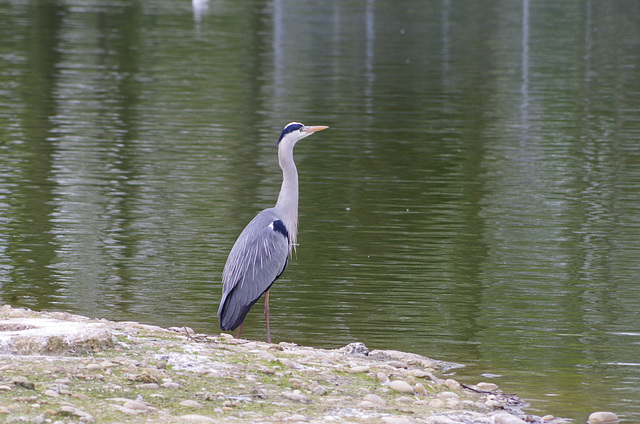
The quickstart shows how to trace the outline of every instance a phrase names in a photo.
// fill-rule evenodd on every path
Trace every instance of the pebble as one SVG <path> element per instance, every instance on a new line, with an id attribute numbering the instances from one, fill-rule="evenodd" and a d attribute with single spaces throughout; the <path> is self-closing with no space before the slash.
<path id="1" fill-rule="evenodd" d="M 11 381 L 14 385 L 20 387 L 25 388 L 31 390 L 35 390 L 35 386 L 34 383 L 30 382 L 26 377 L 22 376 L 15 376 Z"/>
<path id="2" fill-rule="evenodd" d="M 60 393 L 57 392 L 57 391 L 50 389 L 49 389 L 45 391 L 44 390 L 43 395 L 51 397 L 60 397 Z"/>
<path id="3" fill-rule="evenodd" d="M 62 415 L 69 415 L 77 417 L 83 422 L 95 422 L 94 417 L 90 414 L 76 407 L 69 405 L 61 406 L 58 413 Z"/>
<path id="4" fill-rule="evenodd" d="M 370 367 L 368 366 L 353 366 L 355 367 L 351 367 L 348 372 L 353 374 L 360 373 L 366 373 L 370 371 Z"/>
<path id="5" fill-rule="evenodd" d="M 432 374 L 428 372 L 421 369 L 416 369 L 412 371 L 412 373 L 413 375 L 418 378 L 431 378 L 432 376 Z"/>
<path id="6" fill-rule="evenodd" d="M 214 423 L 218 422 L 218 421 L 212 418 L 206 416 L 194 414 L 186 414 L 188 415 L 183 415 L 179 417 L 182 423 L 183 422 L 193 423 L 200 424 L 205 424 Z"/>
<path id="7" fill-rule="evenodd" d="M 386 364 L 389 366 L 396 368 L 404 368 L 404 369 L 408 368 L 408 366 L 405 362 L 399 361 L 388 361 Z"/>
<path id="8" fill-rule="evenodd" d="M 439 393 L 438 397 L 443 400 L 445 401 L 450 400 L 459 400 L 460 398 L 460 396 L 456 393 L 448 391 L 444 391 L 444 392 Z"/>
<path id="9" fill-rule="evenodd" d="M 7 385 L 0 385 L 0 391 L 10 391 L 13 389 L 9 386 Z"/>
<path id="10" fill-rule="evenodd" d="M 590 414 L 588 420 L 588 424 L 614 424 L 619 422 L 619 419 L 617 415 L 611 412 L 601 411 L 597 411 L 599 412 L 594 412 Z"/>
<path id="11" fill-rule="evenodd" d="M 413 424 L 416 422 L 411 419 L 406 417 L 398 416 L 386 416 L 381 418 L 382 423 L 387 424 Z"/>
<path id="12" fill-rule="evenodd" d="M 527 424 L 527 422 L 513 415 L 506 413 L 501 413 L 494 416 L 494 420 L 496 424 Z"/>
<path id="13" fill-rule="evenodd" d="M 387 384 L 389 383 L 389 379 L 387 375 L 386 374 L 382 372 L 379 372 L 375 375 L 382 384 Z"/>
<path id="14" fill-rule="evenodd" d="M 313 393 L 323 396 L 328 394 L 328 389 L 325 388 L 325 387 L 318 385 L 311 389 Z"/>
<path id="15" fill-rule="evenodd" d="M 258 358 L 269 362 L 273 362 L 277 360 L 277 357 L 274 355 L 268 352 L 264 351 L 259 351 L 257 355 Z"/>
<path id="16" fill-rule="evenodd" d="M 295 390 L 293 391 L 286 391 L 282 393 L 282 396 L 292 401 L 299 402 L 307 402 L 308 400 L 306 396 L 302 394 L 299 390 Z"/>
<path id="17" fill-rule="evenodd" d="M 156 390 L 160 388 L 160 386 L 156 383 L 144 383 L 137 386 L 139 389 L 148 390 Z"/>
<path id="18" fill-rule="evenodd" d="M 386 402 L 383 398 L 378 395 L 374 394 L 368 394 L 364 397 L 364 401 L 369 402 L 374 405 L 377 406 L 382 407 L 386 407 Z"/>
<path id="19" fill-rule="evenodd" d="M 462 388 L 461 387 L 460 383 L 455 380 L 451 379 L 446 379 L 444 383 L 450 390 L 459 390 Z"/>
<path id="20" fill-rule="evenodd" d="M 412 386 L 406 382 L 402 380 L 395 380 L 391 382 L 390 381 L 389 386 L 391 389 L 401 393 L 414 393 L 414 390 Z"/>
<path id="21" fill-rule="evenodd" d="M 294 389 L 302 388 L 302 387 L 306 386 L 305 382 L 303 380 L 296 378 L 291 378 L 290 377 L 289 382 Z"/>
<path id="22" fill-rule="evenodd" d="M 145 412 L 149 409 L 148 405 L 143 402 L 135 400 L 127 400 L 122 406 L 125 408 L 138 411 L 145 411 Z"/>
<path id="23" fill-rule="evenodd" d="M 555 416 L 551 415 L 546 415 L 542 417 L 541 416 L 541 421 L 544 423 L 551 421 L 553 421 L 555 418 Z"/>
<path id="24" fill-rule="evenodd" d="M 493 383 L 481 382 L 477 384 L 476 383 L 476 388 L 479 390 L 492 392 L 498 389 L 498 385 L 497 385 Z"/>
<path id="25" fill-rule="evenodd" d="M 182 386 L 178 383 L 174 382 L 166 382 L 162 384 L 162 387 L 169 389 L 180 389 L 181 387 Z"/>
<path id="26" fill-rule="evenodd" d="M 426 395 L 427 393 L 427 391 L 424 385 L 420 383 L 416 383 L 414 387 L 415 392 L 421 395 Z"/>
<path id="27" fill-rule="evenodd" d="M 187 407 L 194 408 L 202 408 L 203 406 L 200 402 L 193 400 L 185 400 L 180 402 L 180 405 Z"/>

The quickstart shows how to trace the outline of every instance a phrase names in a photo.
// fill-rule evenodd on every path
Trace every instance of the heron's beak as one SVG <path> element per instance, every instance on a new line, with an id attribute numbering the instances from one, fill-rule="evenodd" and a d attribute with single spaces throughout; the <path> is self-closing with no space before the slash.
<path id="1" fill-rule="evenodd" d="M 329 128 L 328 126 L 305 126 L 304 128 L 304 132 L 311 134 L 312 134 L 315 132 L 323 130 Z"/>

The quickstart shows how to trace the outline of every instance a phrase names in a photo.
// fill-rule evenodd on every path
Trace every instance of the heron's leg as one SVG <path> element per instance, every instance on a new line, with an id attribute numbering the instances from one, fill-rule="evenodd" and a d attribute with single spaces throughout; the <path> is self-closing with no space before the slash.
<path id="1" fill-rule="evenodd" d="M 242 322 L 238 328 L 238 330 L 236 338 L 238 338 L 239 340 L 240 337 L 243 324 Z"/>
<path id="2" fill-rule="evenodd" d="M 271 343 L 270 327 L 269 310 L 269 291 L 267 290 L 265 294 L 264 313 L 266 322 L 267 338 L 268 343 Z"/>

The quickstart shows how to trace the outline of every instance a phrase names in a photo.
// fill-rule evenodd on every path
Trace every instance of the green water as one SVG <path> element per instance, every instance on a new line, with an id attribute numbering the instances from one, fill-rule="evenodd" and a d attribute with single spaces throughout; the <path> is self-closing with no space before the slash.
<path id="1" fill-rule="evenodd" d="M 487 379 L 531 402 L 530 413 L 549 413 L 583 422 L 594 410 L 612 410 L 628 423 L 640 421 L 640 175 L 640 8 L 637 2 L 568 2 L 536 1 L 459 4 L 451 0 L 394 2 L 378 0 L 312 2 L 302 1 L 207 2 L 148 1 L 0 1 L 0 302 L 37 309 L 62 310 L 115 320 L 137 320 L 166 326 L 187 325 L 201 331 L 218 332 L 216 314 L 221 290 L 219 276 L 234 239 L 258 210 L 274 205 L 281 182 L 274 145 L 280 130 L 289 121 L 331 126 L 295 147 L 300 179 L 300 222 L 297 255 L 270 293 L 273 339 L 329 348 L 360 340 L 370 347 L 399 349 L 469 365 L 456 376 L 470 384 Z M 265 339 L 261 308 L 254 308 L 244 326 L 243 337 Z"/>

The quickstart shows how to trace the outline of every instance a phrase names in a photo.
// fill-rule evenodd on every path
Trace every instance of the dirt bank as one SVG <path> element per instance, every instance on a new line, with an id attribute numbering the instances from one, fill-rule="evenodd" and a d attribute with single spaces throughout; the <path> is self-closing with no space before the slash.
<path id="1" fill-rule="evenodd" d="M 495 385 L 487 383 L 464 387 L 454 380 L 442 378 L 442 373 L 457 365 L 398 351 L 370 351 L 363 344 L 352 344 L 337 350 L 324 350 L 284 343 L 273 344 L 237 339 L 227 335 L 196 334 L 185 328 L 168 329 L 131 322 L 112 322 L 56 312 L 40 312 L 5 306 L 0 308 L 0 421 L 42 423 L 94 422 L 103 423 L 238 423 L 277 422 L 397 424 L 410 423 L 447 424 L 457 423 L 518 424 L 529 422 L 561 423 L 560 419 L 525 416 L 521 410 L 522 404 L 516 396 L 503 394 Z"/>

